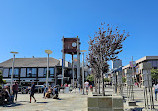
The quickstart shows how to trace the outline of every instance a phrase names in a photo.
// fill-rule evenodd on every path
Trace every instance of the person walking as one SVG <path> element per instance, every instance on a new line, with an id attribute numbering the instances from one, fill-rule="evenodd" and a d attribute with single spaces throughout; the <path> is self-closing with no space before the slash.
<path id="1" fill-rule="evenodd" d="M 45 97 L 47 90 L 48 92 L 48 87 L 47 89 L 46 85 L 44 85 L 43 98 L 47 98 Z"/>
<path id="2" fill-rule="evenodd" d="M 158 83 L 157 83 L 152 86 L 154 86 L 155 94 L 155 99 L 157 102 L 157 98 L 158 88 Z"/>
<path id="3" fill-rule="evenodd" d="M 16 102 L 17 100 L 18 88 L 18 83 L 16 81 L 15 83 L 12 87 L 13 97 L 14 95 L 13 100 L 14 102 L 14 97 Z"/>
<path id="4" fill-rule="evenodd" d="M 86 80 L 85 85 L 87 96 L 88 94 L 89 82 Z"/>
<path id="5" fill-rule="evenodd" d="M 80 93 L 81 86 L 82 85 L 78 84 L 79 92 Z"/>
<path id="6" fill-rule="evenodd" d="M 31 97 L 33 97 L 34 98 L 34 102 L 36 102 L 36 100 L 34 96 L 35 90 L 35 85 L 33 81 L 31 86 L 30 93 L 30 104 L 31 102 Z"/>

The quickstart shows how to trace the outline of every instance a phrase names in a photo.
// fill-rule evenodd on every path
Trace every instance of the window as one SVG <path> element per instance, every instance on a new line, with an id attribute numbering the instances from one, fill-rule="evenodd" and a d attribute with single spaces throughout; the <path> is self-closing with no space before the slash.
<path id="1" fill-rule="evenodd" d="M 26 77 L 26 68 L 21 68 L 20 78 L 21 77 Z"/>
<path id="2" fill-rule="evenodd" d="M 37 72 L 36 69 L 37 68 L 32 68 L 32 77 L 36 77 Z"/>
<path id="3" fill-rule="evenodd" d="M 43 77 L 44 72 L 44 68 L 38 68 L 38 77 Z"/>
<path id="4" fill-rule="evenodd" d="M 8 77 L 9 69 L 7 68 L 8 69 L 4 69 L 3 72 L 3 77 Z"/>
<path id="5" fill-rule="evenodd" d="M 44 77 L 46 77 L 47 72 L 47 68 L 44 68 L 43 78 Z"/>
<path id="6" fill-rule="evenodd" d="M 157 67 L 157 61 L 155 60 L 153 60 L 153 67 Z"/>
<path id="7" fill-rule="evenodd" d="M 49 77 L 54 77 L 54 68 L 49 68 Z M 44 77 L 46 77 L 47 73 L 47 68 L 44 68 Z"/>
<path id="8" fill-rule="evenodd" d="M 14 73 L 13 77 L 18 77 L 19 75 L 19 69 L 18 68 L 14 68 Z M 9 77 L 11 77 L 12 72 L 12 68 L 10 68 L 9 71 Z"/>
<path id="9" fill-rule="evenodd" d="M 35 68 L 27 68 L 27 77 L 36 77 L 37 71 L 37 69 Z"/>
<path id="10" fill-rule="evenodd" d="M 50 72 L 50 76 L 49 74 L 50 77 L 54 77 L 54 68 L 49 68 Z"/>

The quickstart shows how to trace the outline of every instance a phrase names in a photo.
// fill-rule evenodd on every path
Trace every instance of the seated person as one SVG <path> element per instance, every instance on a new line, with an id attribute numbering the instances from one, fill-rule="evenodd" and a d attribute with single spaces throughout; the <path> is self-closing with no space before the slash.
<path id="1" fill-rule="evenodd" d="M 58 99 L 58 94 L 59 96 L 58 89 L 56 86 L 54 87 L 55 95 L 54 94 L 53 99 Z"/>
<path id="2" fill-rule="evenodd" d="M 9 92 L 7 88 L 5 88 L 4 87 L 3 92 L 2 96 L 5 97 L 3 98 L 7 100 L 7 103 L 10 103 L 11 97 Z"/>
<path id="3" fill-rule="evenodd" d="M 52 89 L 50 85 L 47 92 L 46 91 L 45 97 L 50 98 L 52 95 Z"/>

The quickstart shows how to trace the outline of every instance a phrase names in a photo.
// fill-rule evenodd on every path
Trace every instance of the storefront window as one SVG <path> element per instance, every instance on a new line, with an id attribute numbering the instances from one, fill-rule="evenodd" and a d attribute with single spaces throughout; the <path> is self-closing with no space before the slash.
<path id="1" fill-rule="evenodd" d="M 27 68 L 27 77 L 36 77 L 37 71 L 37 69 L 35 68 Z"/>
<path id="2" fill-rule="evenodd" d="M 50 72 L 50 77 L 54 77 L 54 68 L 49 68 Z"/>
<path id="3" fill-rule="evenodd" d="M 17 77 L 19 76 L 19 69 L 18 68 L 14 68 L 14 75 L 12 76 Z M 11 77 L 12 72 L 12 68 L 10 68 L 9 71 L 9 77 Z"/>
<path id="4" fill-rule="evenodd" d="M 54 68 L 49 68 L 49 77 L 54 77 Z M 44 68 L 44 77 L 46 77 L 47 73 L 47 68 Z"/>

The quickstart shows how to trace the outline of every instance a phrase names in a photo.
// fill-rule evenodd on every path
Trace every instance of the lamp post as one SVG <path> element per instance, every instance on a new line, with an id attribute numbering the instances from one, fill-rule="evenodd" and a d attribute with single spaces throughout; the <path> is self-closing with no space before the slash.
<path id="1" fill-rule="evenodd" d="M 47 61 L 47 69 L 46 82 L 46 86 L 48 89 L 48 81 L 49 69 L 49 54 L 53 53 L 52 52 L 51 50 L 44 50 L 46 51 L 44 52 L 48 54 Z"/>
<path id="2" fill-rule="evenodd" d="M 82 61 L 83 59 L 82 64 L 82 86 L 83 90 L 82 94 L 84 95 L 84 52 L 86 52 L 86 50 L 81 50 L 82 54 Z"/>
<path id="3" fill-rule="evenodd" d="M 12 70 L 11 79 L 10 92 L 13 92 L 11 91 L 12 89 L 13 81 L 14 69 L 15 56 L 15 54 L 18 54 L 18 52 L 15 52 L 11 51 L 13 52 L 9 52 L 13 54 L 13 59 L 12 66 Z"/>

